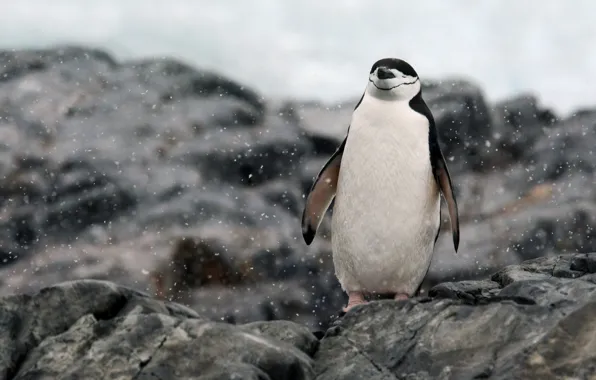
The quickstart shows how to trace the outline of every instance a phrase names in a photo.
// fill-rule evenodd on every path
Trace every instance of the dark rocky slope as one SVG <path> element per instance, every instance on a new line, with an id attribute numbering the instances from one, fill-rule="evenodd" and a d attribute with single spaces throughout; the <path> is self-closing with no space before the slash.
<path id="1" fill-rule="evenodd" d="M 333 327 L 328 330 L 315 357 L 317 379 L 495 379 L 593 379 L 596 367 L 596 254 L 571 254 L 548 258 L 540 258 L 507 267 L 485 280 L 441 283 L 429 291 L 429 298 L 406 302 L 378 301 L 349 313 Z"/>
<path id="2" fill-rule="evenodd" d="M 259 320 L 288 319 L 319 329 L 346 302 L 333 275 L 328 236 L 328 218 L 313 246 L 307 247 L 300 237 L 299 218 L 305 194 L 313 178 L 344 135 L 354 102 L 325 106 L 294 102 L 265 101 L 257 93 L 235 82 L 170 59 L 119 62 L 103 51 L 77 47 L 0 52 L 0 294 L 29 293 L 58 282 L 88 278 L 112 281 L 131 288 L 156 294 L 151 282 L 156 276 L 172 282 L 200 276 L 195 285 L 168 295 L 209 319 L 242 323 Z M 460 254 L 453 254 L 447 217 L 425 289 L 439 282 L 478 278 L 509 264 L 558 253 L 596 251 L 596 200 L 594 180 L 596 133 L 596 110 L 585 110 L 563 119 L 540 107 L 535 97 L 523 95 L 490 105 L 479 88 L 469 81 L 447 79 L 425 85 L 425 95 L 436 117 L 460 205 L 462 225 Z M 190 274 L 182 274 L 171 265 L 182 236 L 213 241 L 208 265 L 197 259 Z"/>
<path id="3" fill-rule="evenodd" d="M 0 379 L 7 379 L 212 379 L 235 378 L 248 379 L 313 379 L 312 357 L 318 344 L 317 339 L 305 327 L 287 321 L 259 322 L 238 326 L 222 323 L 210 322 L 200 317 L 193 311 L 181 305 L 156 301 L 145 295 L 109 282 L 93 280 L 80 280 L 45 288 L 31 296 L 13 296 L 0 300 Z"/>
<path id="4" fill-rule="evenodd" d="M 505 268 L 485 280 L 442 283 L 431 289 L 428 296 L 405 301 L 376 301 L 354 308 L 329 328 L 320 341 L 305 327 L 290 321 L 256 322 L 236 325 L 213 322 L 176 303 L 157 301 L 142 293 L 109 282 L 86 280 L 57 284 L 30 295 L 16 295 L 0 299 L 0 380 L 69 379 L 256 379 L 287 380 L 310 379 L 459 379 L 593 379 L 596 364 L 596 253 L 563 255 L 536 259 Z"/>

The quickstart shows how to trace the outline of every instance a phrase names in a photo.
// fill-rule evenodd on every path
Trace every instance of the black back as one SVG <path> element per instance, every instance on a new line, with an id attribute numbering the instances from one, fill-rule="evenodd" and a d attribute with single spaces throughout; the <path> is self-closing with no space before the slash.
<path id="1" fill-rule="evenodd" d="M 422 98 L 422 91 L 420 91 L 410 100 L 409 104 L 410 108 L 426 117 L 429 123 L 429 133 L 428 138 L 431 162 L 433 165 L 433 169 L 435 169 L 434 165 L 435 165 L 437 161 L 442 159 L 442 154 L 439 143 L 438 134 L 435 121 L 433 116 L 429 108 Z"/>

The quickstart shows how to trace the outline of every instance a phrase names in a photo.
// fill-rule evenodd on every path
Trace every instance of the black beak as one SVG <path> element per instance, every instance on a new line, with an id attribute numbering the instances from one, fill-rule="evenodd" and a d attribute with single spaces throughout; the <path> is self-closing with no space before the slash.
<path id="1" fill-rule="evenodd" d="M 377 77 L 382 80 L 387 79 L 391 79 L 397 77 L 388 69 L 384 67 L 378 67 L 377 70 Z"/>

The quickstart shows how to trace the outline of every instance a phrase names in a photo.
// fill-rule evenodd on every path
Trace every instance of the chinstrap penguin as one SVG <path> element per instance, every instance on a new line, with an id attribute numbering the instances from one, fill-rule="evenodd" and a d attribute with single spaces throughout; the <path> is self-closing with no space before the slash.
<path id="1" fill-rule="evenodd" d="M 319 173 L 310 189 L 302 217 L 302 233 L 307 246 L 311 243 L 326 211 L 334 199 L 331 236 L 335 274 L 349 298 L 344 313 L 356 305 L 365 303 L 365 295 L 390 294 L 398 301 L 416 295 L 429 268 L 440 227 L 440 193 L 445 198 L 449 213 L 455 252 L 459 247 L 459 225 L 457 204 L 453 191 L 450 175 L 440 147 L 434 117 L 422 97 L 420 78 L 411 65 L 401 59 L 383 58 L 372 65 L 365 91 L 355 108 L 344 140 Z"/>

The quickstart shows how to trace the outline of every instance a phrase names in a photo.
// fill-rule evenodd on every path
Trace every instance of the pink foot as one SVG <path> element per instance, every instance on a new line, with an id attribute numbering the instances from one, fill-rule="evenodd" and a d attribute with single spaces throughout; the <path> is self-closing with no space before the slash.
<path id="1" fill-rule="evenodd" d="M 364 298 L 363 294 L 360 292 L 348 292 L 349 299 L 348 302 L 347 306 L 342 309 L 344 313 L 350 310 L 354 306 L 367 303 Z"/>
<path id="2" fill-rule="evenodd" d="M 403 293 L 397 293 L 394 297 L 394 299 L 399 301 L 400 300 L 405 300 L 409 299 L 409 296 L 407 294 Z"/>

